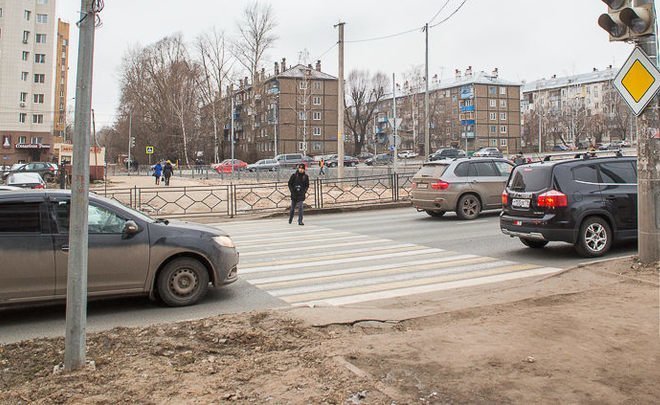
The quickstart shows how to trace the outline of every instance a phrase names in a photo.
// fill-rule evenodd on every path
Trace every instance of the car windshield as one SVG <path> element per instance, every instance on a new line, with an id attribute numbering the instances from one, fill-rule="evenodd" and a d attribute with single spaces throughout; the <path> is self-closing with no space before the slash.
<path id="1" fill-rule="evenodd" d="M 418 172 L 415 177 L 425 177 L 440 178 L 445 172 L 449 165 L 447 164 L 433 164 L 431 165 L 424 165 Z"/>
<path id="2" fill-rule="evenodd" d="M 550 176 L 553 168 L 546 166 L 520 166 L 515 168 L 513 174 L 510 178 L 508 186 L 513 191 L 533 192 L 542 190 L 548 188 L 550 184 Z"/>

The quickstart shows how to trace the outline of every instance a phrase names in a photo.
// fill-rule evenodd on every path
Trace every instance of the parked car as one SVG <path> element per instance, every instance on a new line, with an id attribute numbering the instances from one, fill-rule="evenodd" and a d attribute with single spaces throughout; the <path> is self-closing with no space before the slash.
<path id="1" fill-rule="evenodd" d="M 263 159 L 247 166 L 247 170 L 251 172 L 264 171 L 275 171 L 279 170 L 279 163 L 274 159 Z"/>
<path id="2" fill-rule="evenodd" d="M 438 150 L 434 153 L 429 156 L 429 161 L 435 161 L 445 159 L 451 159 L 461 157 L 466 157 L 466 152 L 460 149 L 452 148 L 443 148 Z"/>
<path id="3" fill-rule="evenodd" d="M 610 157 L 541 162 L 515 168 L 502 195 L 503 211 L 500 220 L 500 226 L 503 233 L 512 237 L 518 237 L 524 245 L 533 248 L 542 248 L 552 241 L 566 242 L 574 245 L 579 254 L 588 257 L 604 256 L 615 241 L 637 238 L 637 171 L 635 158 L 625 157 Z"/>
<path id="4" fill-rule="evenodd" d="M 559 152 L 569 151 L 570 149 L 565 145 L 560 144 L 558 145 L 554 145 L 552 149 L 552 151 Z"/>
<path id="5" fill-rule="evenodd" d="M 603 143 L 605 144 L 601 144 L 598 146 L 598 150 L 604 151 L 613 149 L 612 148 L 611 143 Z"/>
<path id="6" fill-rule="evenodd" d="M 210 284 L 217 287 L 237 281 L 238 254 L 231 238 L 223 230 L 198 224 L 153 219 L 116 202 L 90 193 L 88 235 L 88 294 L 93 297 L 129 295 L 146 295 L 169 306 L 182 306 L 194 304 L 203 298 Z M 0 305 L 39 301 L 60 300 L 66 298 L 67 269 L 69 245 L 69 230 L 70 192 L 62 190 L 53 191 L 0 193 L 0 248 L 8 271 L 0 271 Z"/>
<path id="7" fill-rule="evenodd" d="M 218 173 L 222 173 L 226 174 L 228 173 L 232 173 L 232 166 L 234 172 L 243 171 L 248 168 L 248 164 L 243 161 L 238 159 L 234 159 L 232 164 L 232 159 L 226 159 L 218 164 L 211 167 Z"/>
<path id="8" fill-rule="evenodd" d="M 403 151 L 399 153 L 398 154 L 397 156 L 402 159 L 411 159 L 415 158 L 420 155 L 419 154 L 413 151 L 407 150 L 409 151 Z"/>
<path id="9" fill-rule="evenodd" d="M 313 159 L 303 155 L 299 153 L 295 153 L 291 154 L 283 154 L 275 156 L 275 160 L 277 160 L 281 168 L 294 168 L 300 164 L 304 164 L 307 168 L 310 164 L 311 160 L 313 163 Z"/>
<path id="10" fill-rule="evenodd" d="M 23 190 L 22 188 L 13 186 L 6 186 L 0 185 L 0 192 L 17 191 L 19 191 Z"/>
<path id="11" fill-rule="evenodd" d="M 364 162 L 369 159 L 374 157 L 374 155 L 373 153 L 365 152 L 361 152 L 357 157 L 357 158 L 360 162 Z"/>
<path id="12" fill-rule="evenodd" d="M 393 156 L 390 154 L 379 154 L 371 158 L 366 160 L 365 163 L 370 166 L 385 165 L 389 165 L 393 163 Z"/>
<path id="13" fill-rule="evenodd" d="M 347 167 L 352 167 L 356 166 L 360 163 L 358 159 L 351 156 L 346 155 L 345 157 L 344 155 L 344 166 Z M 338 155 L 329 155 L 325 161 L 326 165 L 329 167 L 337 167 L 338 163 Z"/>
<path id="14" fill-rule="evenodd" d="M 460 219 L 471 220 L 477 218 L 482 210 L 501 208 L 501 195 L 510 173 L 514 166 L 509 160 L 497 158 L 469 158 L 465 157 L 452 160 L 444 160 L 424 163 L 422 167 L 414 176 L 411 197 L 412 205 L 419 211 L 425 211 L 429 216 L 440 217 L 449 211 L 454 211 Z"/>
<path id="15" fill-rule="evenodd" d="M 485 147 L 487 148 L 482 148 L 474 153 L 473 156 L 476 157 L 489 157 L 502 158 L 503 156 L 502 152 L 499 149 L 495 147 Z"/>
<path id="16" fill-rule="evenodd" d="M 38 173 L 34 172 L 14 172 L 9 174 L 6 180 L 6 185 L 9 186 L 18 187 L 24 189 L 45 189 L 47 185 L 43 178 Z"/>
<path id="17" fill-rule="evenodd" d="M 5 179 L 10 173 L 37 173 L 47 182 L 51 182 L 56 180 L 58 174 L 58 170 L 57 166 L 51 163 L 45 162 L 30 162 L 32 163 L 22 164 L 14 169 L 14 167 L 8 172 L 3 174 Z"/>

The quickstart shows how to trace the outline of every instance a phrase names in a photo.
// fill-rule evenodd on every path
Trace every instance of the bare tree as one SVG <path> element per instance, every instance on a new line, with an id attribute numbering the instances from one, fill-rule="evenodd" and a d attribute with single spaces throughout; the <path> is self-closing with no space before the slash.
<path id="1" fill-rule="evenodd" d="M 633 115 L 630 109 L 625 103 L 621 96 L 610 82 L 604 89 L 603 102 L 604 122 L 607 129 L 615 131 L 621 140 L 626 140 L 630 134 L 633 116 Z"/>
<path id="2" fill-rule="evenodd" d="M 197 52 L 198 62 L 202 70 L 199 86 L 202 100 L 205 106 L 210 109 L 213 128 L 214 161 L 218 163 L 220 159 L 219 149 L 224 151 L 224 137 L 220 142 L 219 131 L 219 111 L 224 111 L 224 106 L 222 105 L 226 99 L 223 95 L 223 89 L 226 81 L 231 74 L 230 58 L 227 49 L 225 37 L 224 33 L 217 31 L 215 27 L 213 29 L 198 36 L 195 42 L 195 47 Z"/>
<path id="3" fill-rule="evenodd" d="M 237 22 L 238 37 L 233 42 L 232 52 L 241 65 L 246 69 L 250 77 L 253 82 L 258 82 L 258 73 L 265 57 L 266 52 L 273 47 L 278 38 L 275 32 L 277 24 L 273 10 L 271 5 L 265 5 L 256 1 L 245 7 L 241 21 Z"/>
<path id="4" fill-rule="evenodd" d="M 358 155 L 361 153 L 368 131 L 371 127 L 374 114 L 386 94 L 387 78 L 383 73 L 377 73 L 372 76 L 368 71 L 360 70 L 353 70 L 348 76 L 346 83 L 348 87 L 347 91 L 348 97 L 348 104 L 345 99 L 346 110 L 345 120 L 347 128 L 353 133 L 355 145 L 354 155 Z"/>

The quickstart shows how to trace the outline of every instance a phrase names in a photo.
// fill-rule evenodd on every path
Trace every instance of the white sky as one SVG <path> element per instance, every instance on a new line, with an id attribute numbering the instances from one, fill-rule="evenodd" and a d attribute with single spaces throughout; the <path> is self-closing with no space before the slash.
<path id="1" fill-rule="evenodd" d="M 607 34 L 596 24 L 598 16 L 607 10 L 603 2 L 596 0 L 467 0 L 466 4 L 452 19 L 430 31 L 430 74 L 449 78 L 456 68 L 464 70 L 470 64 L 474 70 L 490 71 L 498 66 L 501 78 L 514 81 L 533 80 L 554 74 L 564 75 L 590 71 L 594 66 L 600 69 L 612 64 L 620 67 L 631 50 L 631 45 L 608 42 Z M 248 0 L 105 0 L 106 6 L 101 15 L 103 26 L 97 30 L 94 83 L 94 106 L 99 127 L 112 122 L 119 98 L 118 73 L 122 56 L 128 47 L 136 44 L 147 45 L 173 32 L 181 32 L 186 40 L 191 41 L 202 31 L 214 26 L 230 35 L 235 33 L 235 24 Z M 312 60 L 337 42 L 337 31 L 332 27 L 340 18 L 346 22 L 346 41 L 376 37 L 420 27 L 437 12 L 445 0 L 271 0 L 279 25 L 276 31 L 280 39 L 268 56 L 267 70 L 272 71 L 272 61 L 286 57 L 288 64 L 298 61 L 298 52 L 307 48 Z M 391 39 L 362 43 L 346 44 L 346 71 L 356 68 L 402 74 L 413 66 L 424 63 L 424 33 L 416 32 Z M 78 30 L 75 25 L 81 0 L 58 0 L 59 17 L 71 23 L 70 97 L 74 97 Z M 337 73 L 337 52 L 335 48 L 322 58 L 323 70 L 331 74 Z M 436 20 L 440 21 L 458 6 L 462 0 L 450 0 L 449 4 Z"/>

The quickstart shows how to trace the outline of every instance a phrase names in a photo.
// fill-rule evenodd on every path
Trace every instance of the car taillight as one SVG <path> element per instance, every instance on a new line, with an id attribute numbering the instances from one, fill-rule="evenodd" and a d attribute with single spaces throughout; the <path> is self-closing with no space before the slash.
<path id="1" fill-rule="evenodd" d="M 448 189 L 450 184 L 446 182 L 442 181 L 439 181 L 431 184 L 432 189 L 439 190 L 444 190 Z"/>
<path id="2" fill-rule="evenodd" d="M 44 185 L 40 184 L 36 184 L 33 188 L 34 189 L 43 189 L 45 188 Z"/>
<path id="3" fill-rule="evenodd" d="M 564 194 L 556 190 L 551 190 L 542 194 L 537 197 L 537 207 L 552 208 L 565 207 L 568 205 L 567 196 Z"/>
<path id="4" fill-rule="evenodd" d="M 48 169 L 49 171 L 54 172 L 55 170 L 55 168 L 51 166 L 49 166 Z"/>
<path id="5" fill-rule="evenodd" d="M 501 197 L 501 201 L 503 206 L 506 206 L 508 202 L 508 194 L 506 190 L 502 193 Z"/>

